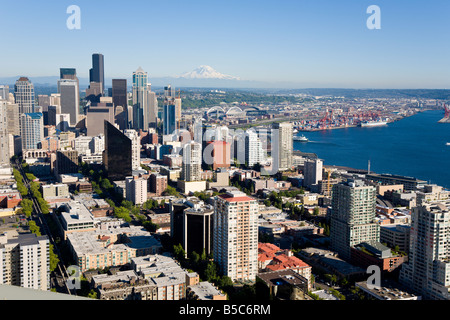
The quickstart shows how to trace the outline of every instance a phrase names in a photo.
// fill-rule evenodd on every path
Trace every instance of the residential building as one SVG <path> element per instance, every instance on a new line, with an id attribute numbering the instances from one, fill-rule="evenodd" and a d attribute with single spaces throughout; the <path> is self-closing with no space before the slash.
<path id="1" fill-rule="evenodd" d="M 262 143 L 257 134 L 254 130 L 247 130 L 245 136 L 245 163 L 247 166 L 252 167 L 256 164 L 260 164 L 265 161 L 264 151 L 262 145 Z"/>
<path id="2" fill-rule="evenodd" d="M 5 285 L 10 285 L 47 291 L 50 290 L 50 258 L 49 247 L 50 243 L 47 236 L 38 236 L 32 233 L 15 235 L 9 236 L 8 233 L 0 235 L 0 284 Z"/>
<path id="3" fill-rule="evenodd" d="M 258 201 L 239 191 L 230 191 L 225 194 L 217 196 L 215 200 L 213 222 L 213 248 L 214 260 L 219 264 L 221 273 L 229 277 L 234 281 L 255 281 L 258 268 Z"/>
<path id="4" fill-rule="evenodd" d="M 376 211 L 375 207 L 376 201 L 376 188 L 366 184 L 361 180 L 349 179 L 346 181 L 333 186 L 332 207 L 330 218 L 330 232 L 331 248 L 337 252 L 342 259 L 347 260 L 351 260 L 351 248 L 363 242 L 375 241 L 379 241 L 379 225 L 376 221 Z"/>
<path id="5" fill-rule="evenodd" d="M 98 292 L 98 300 L 157 300 L 157 294 L 156 287 L 151 280 L 145 279 L 133 270 L 127 270 L 125 271 L 120 271 L 113 274 L 100 274 L 92 276 L 91 281 L 91 287 Z"/>
<path id="6" fill-rule="evenodd" d="M 426 202 L 419 206 L 412 208 L 411 223 L 410 244 L 408 262 L 403 264 L 400 275 L 400 282 L 417 294 L 421 295 L 426 300 L 449 300 L 450 276 L 449 246 L 448 246 L 450 235 L 450 200 Z"/>
<path id="7" fill-rule="evenodd" d="M 148 255 L 137 257 L 131 259 L 131 266 L 134 271 L 155 285 L 157 294 L 155 300 L 182 300 L 186 299 L 186 291 L 188 286 L 192 286 L 199 283 L 199 278 L 198 274 L 187 271 L 181 268 L 179 264 L 175 260 L 170 257 L 158 254 L 152 254 Z"/>
<path id="8" fill-rule="evenodd" d="M 227 300 L 227 295 L 220 290 L 211 283 L 206 281 L 202 281 L 195 285 L 189 286 L 187 288 L 186 300 L 214 301 L 219 300 Z"/>
<path id="9" fill-rule="evenodd" d="M 192 141 L 187 143 L 183 146 L 183 163 L 181 175 L 181 180 L 189 182 L 196 181 L 201 181 L 201 176 L 202 154 L 202 144 Z"/>
<path id="10" fill-rule="evenodd" d="M 139 227 L 118 227 L 105 230 L 100 230 L 71 233 L 66 236 L 68 240 L 74 260 L 80 268 L 80 273 L 90 269 L 102 269 L 113 266 L 122 266 L 126 264 L 131 263 L 131 259 L 140 256 L 159 253 L 162 248 L 161 243 L 147 231 L 143 228 Z"/>
<path id="11" fill-rule="evenodd" d="M 126 200 L 131 201 L 135 205 L 141 205 L 147 201 L 147 190 L 148 182 L 146 179 L 135 176 L 125 178 L 126 188 Z"/>
<path id="12" fill-rule="evenodd" d="M 139 135 L 137 131 L 132 129 L 126 129 L 123 134 L 131 140 L 131 145 L 132 153 L 131 151 L 132 161 L 132 170 L 140 170 L 141 168 L 140 159 L 140 155 L 141 147 Z"/>
<path id="13" fill-rule="evenodd" d="M 291 168 L 293 163 L 293 130 L 292 123 L 286 122 L 282 123 L 274 123 L 272 131 L 272 150 L 273 166 L 276 171 L 282 171 L 287 170 Z"/>
<path id="14" fill-rule="evenodd" d="M 310 188 L 315 185 L 316 185 L 322 180 L 323 170 L 323 161 L 320 159 L 309 159 L 305 161 L 304 166 L 304 172 L 303 170 L 304 176 L 303 185 L 308 188 Z"/>
<path id="15" fill-rule="evenodd" d="M 157 196 L 161 196 L 163 192 L 167 189 L 168 183 L 168 181 L 167 176 L 156 173 L 152 173 L 149 178 L 149 192 L 156 194 Z"/>

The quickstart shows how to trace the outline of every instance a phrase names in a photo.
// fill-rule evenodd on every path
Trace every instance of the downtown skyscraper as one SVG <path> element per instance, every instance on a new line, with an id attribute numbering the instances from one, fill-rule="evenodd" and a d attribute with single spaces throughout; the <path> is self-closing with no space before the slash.
<path id="1" fill-rule="evenodd" d="M 19 114 L 27 113 L 31 113 L 35 112 L 35 93 L 34 86 L 30 80 L 26 77 L 21 77 L 15 82 L 14 92 L 15 102 L 19 108 Z"/>
<path id="2" fill-rule="evenodd" d="M 58 87 L 60 95 L 61 107 L 61 113 L 70 115 L 70 126 L 74 127 L 78 123 L 80 112 L 80 104 L 79 93 L 78 80 L 74 79 L 63 79 L 58 81 Z"/>
<path id="3" fill-rule="evenodd" d="M 168 135 L 172 134 L 178 129 L 177 124 L 177 107 L 175 101 L 175 89 L 169 85 L 164 88 L 164 93 L 163 116 L 163 134 Z"/>
<path id="4" fill-rule="evenodd" d="M 101 85 L 101 94 L 104 95 L 105 87 L 104 66 L 104 58 L 103 54 L 97 53 L 96 53 L 92 55 L 92 67 L 89 72 L 90 83 L 94 82 L 96 83 L 100 83 Z"/>
<path id="5" fill-rule="evenodd" d="M 114 106 L 115 121 L 119 126 L 120 129 L 123 130 L 128 128 L 128 108 L 127 85 L 127 79 L 112 79 L 112 99 Z"/>
<path id="6" fill-rule="evenodd" d="M 150 126 L 154 127 L 157 120 L 157 110 L 158 106 L 157 103 L 156 96 L 151 90 L 151 85 L 148 81 L 148 74 L 142 68 L 138 68 L 133 74 L 133 85 L 132 89 L 133 101 L 133 109 L 132 113 L 133 117 L 132 122 L 132 128 L 136 130 L 142 129 L 144 131 L 148 131 Z"/>
<path id="7" fill-rule="evenodd" d="M 22 150 L 38 149 L 40 144 L 44 138 L 43 113 L 25 113 L 20 115 L 20 129 L 22 141 Z"/>

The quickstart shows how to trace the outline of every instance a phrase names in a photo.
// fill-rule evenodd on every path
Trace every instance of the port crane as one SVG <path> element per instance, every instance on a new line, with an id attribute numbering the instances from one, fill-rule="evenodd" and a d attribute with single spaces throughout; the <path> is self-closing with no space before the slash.
<path id="1" fill-rule="evenodd" d="M 445 104 L 444 103 L 444 107 L 445 113 L 444 118 L 450 118 L 450 106 L 448 106 Z"/>

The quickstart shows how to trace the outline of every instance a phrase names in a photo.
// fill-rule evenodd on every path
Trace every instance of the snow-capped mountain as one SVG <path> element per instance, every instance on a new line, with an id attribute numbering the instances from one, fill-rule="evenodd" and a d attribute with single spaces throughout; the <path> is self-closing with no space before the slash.
<path id="1" fill-rule="evenodd" d="M 240 78 L 234 76 L 223 74 L 217 71 L 211 67 L 206 65 L 203 65 L 190 72 L 183 73 L 182 75 L 178 76 L 178 78 L 195 79 L 217 79 L 236 80 L 240 80 Z"/>

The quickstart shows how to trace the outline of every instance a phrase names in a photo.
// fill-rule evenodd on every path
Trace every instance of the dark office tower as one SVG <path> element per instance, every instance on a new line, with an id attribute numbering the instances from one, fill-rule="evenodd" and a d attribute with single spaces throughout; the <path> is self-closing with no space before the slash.
<path id="1" fill-rule="evenodd" d="M 112 181 L 121 180 L 125 180 L 126 177 L 132 175 L 132 141 L 111 123 L 105 120 L 104 123 L 105 147 L 103 155 L 103 161 L 108 177 Z"/>
<path id="2" fill-rule="evenodd" d="M 206 256 L 212 253 L 213 226 L 212 217 L 213 219 L 214 210 L 212 206 L 208 207 L 199 207 L 195 206 L 184 210 L 184 223 L 183 246 L 184 249 L 188 254 L 194 252 L 201 254 L 205 252 Z"/>
<path id="3" fill-rule="evenodd" d="M 94 82 L 101 83 L 102 86 L 101 91 L 103 96 L 104 94 L 105 87 L 104 76 L 104 57 L 102 54 L 96 53 L 92 55 L 92 69 L 90 69 L 90 82 Z"/>
<path id="4" fill-rule="evenodd" d="M 163 134 L 166 135 L 174 134 L 177 128 L 176 123 L 176 107 L 173 99 L 167 99 L 169 100 L 165 100 L 163 108 Z"/>
<path id="5" fill-rule="evenodd" d="M 127 129 L 126 127 L 128 120 L 125 116 L 128 112 L 123 112 L 128 109 L 126 108 L 128 104 L 127 97 L 127 79 L 112 79 L 112 97 L 113 103 L 115 107 L 115 113 L 118 117 L 116 122 L 119 126 L 121 130 Z M 117 109 L 121 106 L 121 111 Z"/>
<path id="6" fill-rule="evenodd" d="M 173 240 L 175 244 L 184 244 L 183 237 L 184 231 L 184 210 L 189 208 L 184 202 L 184 200 L 180 200 L 170 201 L 169 205 L 170 219 L 171 228 L 170 229 L 170 235 Z"/>
<path id="7" fill-rule="evenodd" d="M 14 92 L 15 102 L 19 107 L 19 114 L 28 113 L 35 113 L 35 95 L 34 86 L 31 82 L 27 77 L 20 77 L 16 82 Z"/>
<path id="8" fill-rule="evenodd" d="M 56 156 L 56 160 L 55 175 L 64 174 L 78 173 L 78 167 L 79 163 L 78 156 L 78 151 L 74 150 L 66 150 L 62 151 L 57 151 Z"/>

